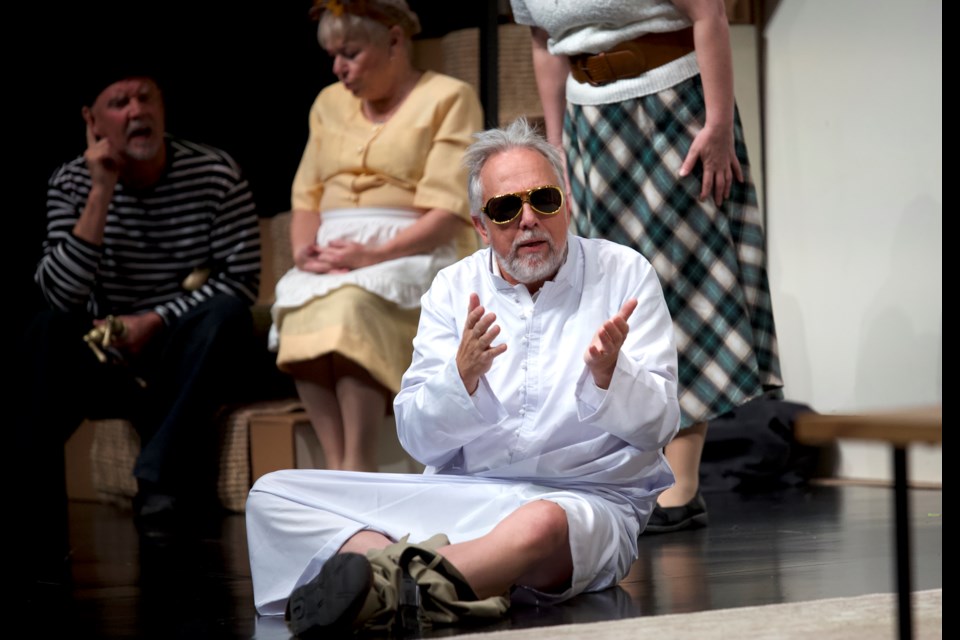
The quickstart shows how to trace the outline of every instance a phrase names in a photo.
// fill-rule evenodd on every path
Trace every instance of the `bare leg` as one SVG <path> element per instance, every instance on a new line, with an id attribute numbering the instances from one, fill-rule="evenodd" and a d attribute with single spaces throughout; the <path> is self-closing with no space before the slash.
<path id="1" fill-rule="evenodd" d="M 570 554 L 570 544 L 566 512 L 557 504 L 544 500 L 537 500 L 521 507 L 502 520 L 490 533 L 477 539 L 441 547 L 438 551 L 457 568 L 480 599 L 502 594 L 516 583 L 543 591 L 554 591 L 565 588 L 573 576 L 573 558 Z M 382 549 L 393 542 L 386 537 L 373 531 L 361 531 L 345 542 L 338 553 L 350 552 L 363 554 L 372 549 Z"/>
<path id="2" fill-rule="evenodd" d="M 566 588 L 572 577 L 572 557 L 570 551 L 566 514 L 560 506 L 548 501 L 541 500 L 524 505 L 505 518 L 489 533 L 481 538 L 440 548 L 439 552 L 460 571 L 480 599 L 502 594 L 515 584 L 521 584 L 543 591 L 554 591 Z M 368 550 L 385 548 L 392 542 L 381 534 L 370 531 L 361 531 L 348 540 L 340 549 L 340 553 L 351 552 L 365 554 Z"/>
<path id="3" fill-rule="evenodd" d="M 362 555 L 366 555 L 367 551 L 384 548 L 388 546 L 393 542 L 381 533 L 367 530 L 364 530 L 357 533 L 353 536 L 339 549 L 338 553 L 358 553 Z"/>
<path id="4" fill-rule="evenodd" d="M 332 361 L 330 357 L 323 357 L 316 360 L 291 366 L 290 370 L 294 378 L 298 394 L 303 403 L 313 428 L 322 447 L 327 468 L 333 470 L 344 469 L 345 448 L 343 419 L 332 382 Z"/>
<path id="5" fill-rule="evenodd" d="M 334 356 L 334 370 L 336 378 L 336 397 L 343 422 L 343 434 L 344 446 L 343 469 L 357 471 L 377 471 L 378 434 L 386 414 L 387 391 L 371 377 L 367 371 L 355 363 L 339 356 Z"/>
<path id="6" fill-rule="evenodd" d="M 524 505 L 500 522 L 489 534 L 474 540 L 448 546 L 438 551 L 457 567 L 480 598 L 502 594 L 514 584 L 521 584 L 544 591 L 555 591 L 566 587 L 572 576 L 572 557 L 570 551 L 566 513 L 555 503 L 541 500 Z"/>
<path id="7" fill-rule="evenodd" d="M 664 453 L 676 476 L 676 484 L 658 496 L 658 504 L 663 507 L 673 507 L 685 505 L 694 497 L 699 487 L 699 469 L 701 457 L 704 446 L 707 423 L 703 422 L 691 426 L 678 432 L 677 436 L 665 447 Z"/>

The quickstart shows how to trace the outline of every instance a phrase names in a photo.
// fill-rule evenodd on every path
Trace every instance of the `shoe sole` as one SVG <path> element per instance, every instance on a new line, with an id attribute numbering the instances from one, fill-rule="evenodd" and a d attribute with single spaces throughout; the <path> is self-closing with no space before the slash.
<path id="1" fill-rule="evenodd" d="M 702 528 L 708 526 L 708 517 L 707 513 L 701 513 L 690 518 L 670 525 L 648 525 L 642 533 L 668 533 L 686 529 Z"/>
<path id="2" fill-rule="evenodd" d="M 288 626 L 295 636 L 306 639 L 323 637 L 327 638 L 350 632 L 373 584 L 372 567 L 364 556 L 354 553 L 336 554 L 326 562 L 317 576 L 309 582 L 294 590 L 289 599 L 286 614 Z"/>

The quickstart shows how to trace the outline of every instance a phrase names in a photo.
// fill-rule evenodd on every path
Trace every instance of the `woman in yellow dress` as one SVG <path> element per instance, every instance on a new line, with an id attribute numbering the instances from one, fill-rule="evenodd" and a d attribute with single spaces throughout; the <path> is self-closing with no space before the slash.
<path id="1" fill-rule="evenodd" d="M 473 88 L 453 78 L 413 67 L 411 39 L 420 29 L 418 18 L 403 0 L 325 0 L 314 4 L 319 17 L 318 41 L 333 59 L 333 70 L 339 81 L 321 91 L 311 108 L 309 138 L 293 184 L 291 236 L 295 266 L 277 284 L 271 339 L 279 368 L 291 374 L 324 451 L 327 469 L 376 471 L 377 433 L 410 360 L 419 317 L 419 300 L 439 270 L 478 248 L 471 224 L 461 155 L 482 125 L 482 110 Z"/>

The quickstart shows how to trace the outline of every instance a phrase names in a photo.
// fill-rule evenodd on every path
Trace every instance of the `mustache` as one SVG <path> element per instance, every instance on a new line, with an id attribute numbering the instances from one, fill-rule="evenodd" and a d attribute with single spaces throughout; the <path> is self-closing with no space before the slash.
<path id="1" fill-rule="evenodd" d="M 152 125 L 149 119 L 143 118 L 137 118 L 130 121 L 126 129 L 126 134 L 129 135 L 135 131 L 143 129 L 152 129 Z"/>
<path id="2" fill-rule="evenodd" d="M 552 240 L 546 232 L 531 229 L 523 232 L 515 238 L 512 244 L 512 251 L 516 252 L 521 245 L 532 242 L 546 242 L 551 250 L 554 248 Z"/>

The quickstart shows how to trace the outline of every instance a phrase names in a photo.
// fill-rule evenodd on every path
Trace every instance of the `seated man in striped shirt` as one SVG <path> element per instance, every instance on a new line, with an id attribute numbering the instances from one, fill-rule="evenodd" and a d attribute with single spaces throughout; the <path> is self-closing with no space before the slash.
<path id="1" fill-rule="evenodd" d="M 59 167 L 48 181 L 46 238 L 34 278 L 47 304 L 29 328 L 23 345 L 26 370 L 18 403 L 26 410 L 18 425 L 27 489 L 26 535 L 40 548 L 57 547 L 61 566 L 65 549 L 64 442 L 84 418 L 130 418 L 141 436 L 141 451 L 134 470 L 139 486 L 134 515 L 142 536 L 165 536 L 198 511 L 184 508 L 210 505 L 216 474 L 214 415 L 242 380 L 253 335 L 250 306 L 257 296 L 260 274 L 260 239 L 254 201 L 247 182 L 234 160 L 221 150 L 166 134 L 164 102 L 153 70 L 132 66 L 113 69 L 91 85 L 81 111 L 87 127 L 85 153 Z"/>

